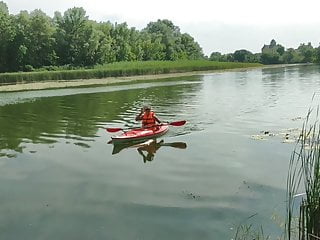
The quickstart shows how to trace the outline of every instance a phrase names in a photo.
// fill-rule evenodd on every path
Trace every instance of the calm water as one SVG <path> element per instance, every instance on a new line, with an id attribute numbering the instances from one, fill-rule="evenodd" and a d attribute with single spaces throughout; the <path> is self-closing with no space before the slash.
<path id="1" fill-rule="evenodd" d="M 0 239 L 12 240 L 90 239 L 185 239 L 231 239 L 238 224 L 256 223 L 263 226 L 266 233 L 281 235 L 280 225 L 283 221 L 287 169 L 289 160 L 294 144 L 283 143 L 282 135 L 267 137 L 265 141 L 252 139 L 252 135 L 256 135 L 263 131 L 278 133 L 301 126 L 313 94 L 318 98 L 320 79 L 320 66 L 293 66 L 267 69 L 208 74 L 199 76 L 178 78 L 101 87 L 38 91 L 0 94 Z M 104 127 L 131 127 L 139 125 L 133 119 L 144 103 L 152 105 L 159 118 L 166 121 L 187 120 L 187 125 L 180 127 L 171 127 L 170 132 L 160 139 L 165 144 L 158 149 L 152 161 L 145 161 L 135 147 L 126 148 L 115 154 L 112 144 L 107 144 L 112 134 L 105 132 Z"/>

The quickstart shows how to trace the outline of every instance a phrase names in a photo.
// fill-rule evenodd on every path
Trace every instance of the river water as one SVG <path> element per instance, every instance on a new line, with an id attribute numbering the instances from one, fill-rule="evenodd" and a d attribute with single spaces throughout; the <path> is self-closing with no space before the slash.
<path id="1" fill-rule="evenodd" d="M 294 148 L 294 132 L 301 127 L 305 116 L 314 96 L 313 104 L 319 95 L 320 67 L 315 65 L 279 67 L 216 73 L 151 81 L 142 81 L 99 87 L 49 90 L 9 93 L 0 93 L 0 239 L 12 240 L 88 239 L 185 239 L 232 239 L 239 224 L 262 226 L 265 233 L 275 236 L 281 235 L 284 221 L 285 207 L 286 178 L 290 156 Z M 169 132 L 157 141 L 157 150 L 150 158 L 146 149 L 134 147 L 119 149 L 108 143 L 112 134 L 106 131 L 105 127 L 134 127 L 140 125 L 133 120 L 143 104 L 150 104 L 161 120 L 170 121 L 187 120 L 186 125 L 179 127 L 171 126 Z"/>

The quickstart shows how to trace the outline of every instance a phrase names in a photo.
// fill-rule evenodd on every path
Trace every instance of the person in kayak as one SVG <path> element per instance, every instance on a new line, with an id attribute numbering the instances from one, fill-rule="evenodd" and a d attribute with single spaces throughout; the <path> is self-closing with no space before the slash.
<path id="1" fill-rule="evenodd" d="M 142 121 L 142 127 L 145 128 L 151 127 L 155 125 L 157 124 L 155 123 L 161 123 L 161 122 L 157 117 L 153 111 L 151 111 L 151 107 L 149 106 L 144 106 L 141 110 L 139 114 L 136 116 L 135 120 L 138 121 Z"/>

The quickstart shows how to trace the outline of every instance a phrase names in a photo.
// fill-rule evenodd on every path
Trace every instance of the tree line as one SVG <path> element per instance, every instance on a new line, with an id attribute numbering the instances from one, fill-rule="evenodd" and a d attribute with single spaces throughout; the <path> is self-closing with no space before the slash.
<path id="1" fill-rule="evenodd" d="M 89 19 L 84 9 L 75 7 L 67 10 L 63 14 L 57 11 L 52 18 L 40 10 L 35 10 L 31 12 L 23 11 L 15 15 L 9 13 L 6 3 L 0 1 L 0 72 L 32 71 L 36 69 L 44 70 L 71 69 L 82 67 L 90 67 L 109 63 L 127 61 L 164 61 L 208 59 L 212 61 L 225 62 L 237 62 L 271 64 L 320 62 L 320 47 L 314 48 L 310 43 L 301 45 L 296 49 L 290 48 L 286 49 L 281 45 L 272 40 L 269 45 L 264 45 L 260 53 L 253 53 L 245 49 L 237 50 L 233 53 L 223 54 L 213 51 L 209 57 L 204 56 L 202 49 L 192 36 L 187 33 L 181 33 L 180 29 L 169 20 L 159 20 L 155 22 L 150 22 L 142 31 L 129 26 L 125 23 L 97 22 Z"/>
<path id="2" fill-rule="evenodd" d="M 269 45 L 264 45 L 261 50 L 261 53 L 253 53 L 245 49 L 237 50 L 233 53 L 226 54 L 222 54 L 219 52 L 215 52 L 211 53 L 209 59 L 213 61 L 228 62 L 252 62 L 266 64 L 278 64 L 305 63 L 320 63 L 320 45 L 317 49 L 313 47 L 310 42 L 307 44 L 302 43 L 297 49 L 291 48 L 285 49 L 285 47 L 280 44 L 277 44 L 273 38 Z"/>
<path id="3" fill-rule="evenodd" d="M 30 71 L 41 68 L 49 70 L 53 70 L 59 66 L 63 66 L 67 68 L 92 66 L 102 64 L 124 61 L 173 60 L 192 60 L 204 58 L 202 49 L 192 36 L 187 33 L 181 33 L 179 27 L 175 26 L 170 20 L 159 20 L 155 22 L 150 22 L 145 28 L 140 31 L 134 28 L 130 28 L 126 23 L 97 22 L 89 19 L 84 9 L 75 7 L 67 10 L 62 14 L 59 12 L 55 12 L 54 17 L 50 17 L 40 10 L 35 10 L 31 12 L 23 11 L 16 15 L 9 14 L 7 5 L 0 0 L 0 72 Z"/>

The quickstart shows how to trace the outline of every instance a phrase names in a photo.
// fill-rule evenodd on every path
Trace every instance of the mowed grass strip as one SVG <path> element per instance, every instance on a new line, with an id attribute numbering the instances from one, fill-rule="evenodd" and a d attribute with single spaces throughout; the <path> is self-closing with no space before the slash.
<path id="1" fill-rule="evenodd" d="M 5 73 L 0 74 L 0 84 L 10 84 L 34 82 L 61 80 L 91 79 L 98 79 L 110 77 L 119 77 L 141 75 L 148 75 L 170 73 L 176 73 L 198 71 L 219 70 L 239 68 L 255 67 L 262 66 L 260 63 L 248 63 L 226 62 L 217 62 L 202 60 L 196 60 L 192 61 L 151 61 L 129 62 L 121 62 L 96 66 L 90 69 L 81 68 L 76 70 L 66 70 L 44 71 Z"/>

